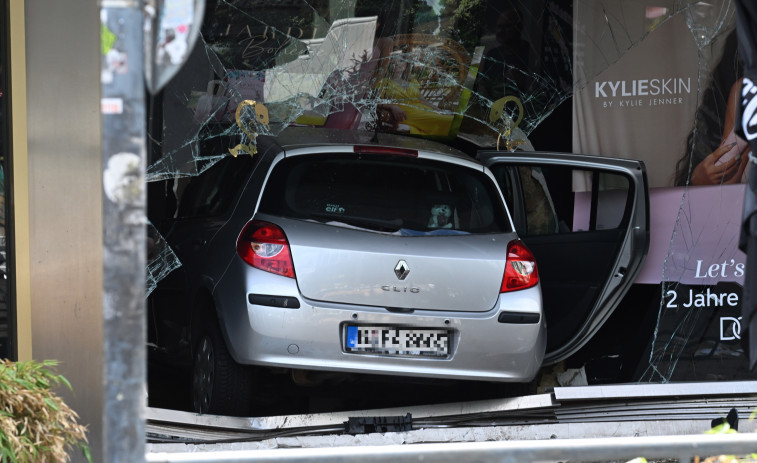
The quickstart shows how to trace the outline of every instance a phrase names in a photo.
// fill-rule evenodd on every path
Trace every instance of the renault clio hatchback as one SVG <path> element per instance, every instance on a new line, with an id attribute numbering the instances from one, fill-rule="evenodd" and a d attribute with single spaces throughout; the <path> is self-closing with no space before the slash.
<path id="1" fill-rule="evenodd" d="M 149 343 L 154 353 L 182 358 L 191 364 L 193 408 L 199 413 L 246 414 L 258 379 L 250 366 L 527 383 L 535 377 L 548 354 L 557 361 L 584 344 L 608 314 L 645 254 L 644 242 L 632 239 L 637 219 L 646 217 L 644 176 L 638 165 L 614 165 L 601 179 L 593 168 L 607 165 L 607 161 L 579 166 L 585 178 L 607 184 L 567 203 L 549 190 L 548 176 L 571 191 L 576 158 L 544 155 L 523 158 L 499 153 L 480 153 L 481 160 L 429 141 L 388 135 L 291 127 L 277 137 L 258 137 L 256 156 L 226 157 L 187 184 L 180 197 L 176 215 L 168 225 L 166 237 L 183 266 L 160 284 L 151 301 Z M 607 254 L 571 255 L 571 249 L 555 250 L 551 243 L 582 250 L 599 240 Z M 537 256 L 520 234 L 530 238 L 543 257 Z M 620 266 L 625 278 L 605 278 Z M 564 325 L 551 338 L 553 319 Z M 575 217 L 576 211 L 588 214 L 587 220 Z M 545 307 L 548 299 L 555 305 L 552 311 Z"/>

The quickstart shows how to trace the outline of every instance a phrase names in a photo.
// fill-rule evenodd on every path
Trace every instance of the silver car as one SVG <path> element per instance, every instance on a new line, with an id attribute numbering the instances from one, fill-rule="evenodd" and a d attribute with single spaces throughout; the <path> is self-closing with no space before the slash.
<path id="1" fill-rule="evenodd" d="M 577 230 L 575 217 L 563 221 L 565 205 L 549 188 L 546 159 L 574 177 L 578 172 L 570 155 L 520 157 L 496 152 L 479 154 L 481 161 L 444 145 L 411 138 L 319 129 L 290 128 L 278 137 L 258 137 L 256 156 L 227 157 L 193 180 L 183 190 L 166 235 L 183 265 L 154 292 L 150 307 L 150 343 L 156 355 L 183 357 L 192 366 L 192 404 L 197 413 L 246 414 L 258 379 L 250 366 L 524 383 L 534 380 L 549 348 L 556 362 L 575 351 L 591 336 L 612 309 L 625 286 L 631 282 L 647 248 L 632 236 L 630 222 L 646 216 L 644 176 L 630 174 L 640 163 L 620 160 L 615 175 L 602 197 L 604 210 L 613 202 L 620 210 L 605 214 L 613 226 L 598 228 L 591 192 L 584 202 L 594 230 Z M 550 255 L 549 238 L 569 235 L 579 249 L 578 232 L 595 233 L 585 242 L 595 244 L 606 227 L 610 257 L 599 256 L 610 265 L 592 269 L 590 283 L 578 284 L 585 263 L 563 261 L 551 294 L 562 315 L 545 314 L 543 265 L 519 235 L 516 221 L 543 254 Z M 547 325 L 553 315 L 566 325 L 553 344 L 548 342 Z M 603 278 L 617 266 L 623 267 L 623 278 Z M 548 272 L 554 272 L 555 260 L 546 257 Z M 575 200 L 569 208 L 574 217 L 580 200 Z M 557 252 L 562 258 L 571 259 L 568 249 Z M 601 259 L 583 256 L 589 266 Z"/>

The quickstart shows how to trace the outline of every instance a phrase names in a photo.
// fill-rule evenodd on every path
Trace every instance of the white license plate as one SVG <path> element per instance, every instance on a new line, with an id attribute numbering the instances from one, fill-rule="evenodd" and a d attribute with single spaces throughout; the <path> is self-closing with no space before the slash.
<path id="1" fill-rule="evenodd" d="M 354 353 L 367 353 L 402 356 L 428 356 L 443 357 L 449 355 L 450 335 L 449 330 L 436 329 L 402 328 L 369 326 L 347 326 L 346 351 Z"/>

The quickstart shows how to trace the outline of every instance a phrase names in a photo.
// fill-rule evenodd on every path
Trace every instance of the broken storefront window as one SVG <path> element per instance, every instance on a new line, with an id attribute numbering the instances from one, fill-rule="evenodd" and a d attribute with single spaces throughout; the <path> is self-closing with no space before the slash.
<path id="1" fill-rule="evenodd" d="M 407 1 L 317 0 L 208 0 L 201 36 L 182 71 L 150 102 L 148 123 L 151 145 L 148 173 L 150 185 L 149 219 L 155 224 L 155 243 L 166 230 L 162 219 L 173 217 L 185 183 L 227 156 L 255 156 L 255 138 L 260 134 L 276 134 L 293 125 L 398 133 L 440 140 L 474 153 L 476 148 L 571 151 L 644 160 L 647 166 L 652 198 L 652 243 L 645 267 L 637 283 L 656 287 L 649 339 L 633 340 L 647 347 L 640 364 L 633 366 L 632 380 L 728 379 L 729 372 L 695 379 L 697 362 L 737 365 L 744 360 L 738 338 L 744 256 L 736 248 L 746 162 L 740 144 L 729 132 L 731 88 L 740 76 L 734 36 L 734 7 L 730 1 L 569 1 L 411 0 Z M 178 263 L 169 248 L 160 250 L 151 261 L 148 291 Z M 611 347 L 598 357 L 615 355 Z"/>

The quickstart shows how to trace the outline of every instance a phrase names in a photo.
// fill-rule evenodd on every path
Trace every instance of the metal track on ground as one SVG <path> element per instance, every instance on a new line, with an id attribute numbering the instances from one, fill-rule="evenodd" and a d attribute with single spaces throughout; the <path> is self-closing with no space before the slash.
<path id="1" fill-rule="evenodd" d="M 714 418 L 723 417 L 733 408 L 737 410 L 743 424 L 757 407 L 757 382 L 707 384 L 704 389 L 702 383 L 650 384 L 556 388 L 551 393 L 513 398 L 409 407 L 314 414 L 243 418 L 207 415 L 151 408 L 147 412 L 147 441 L 154 443 L 217 443 L 250 442 L 282 437 L 345 434 L 345 423 L 351 417 L 380 417 L 412 415 L 413 429 L 540 425 L 556 426 L 595 423 L 651 422 L 664 429 L 664 424 L 685 421 L 706 423 Z"/>

